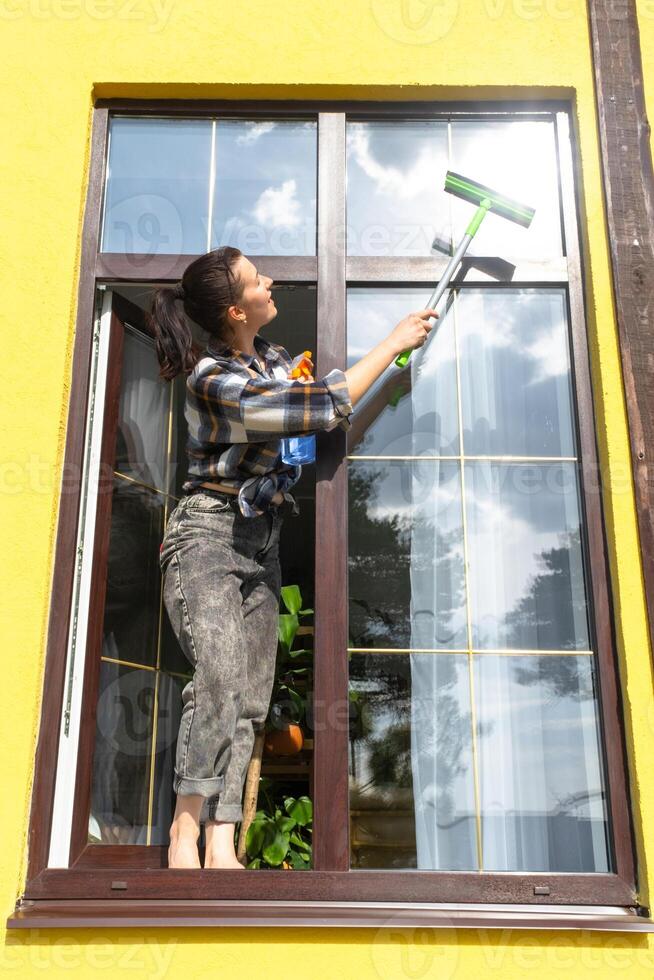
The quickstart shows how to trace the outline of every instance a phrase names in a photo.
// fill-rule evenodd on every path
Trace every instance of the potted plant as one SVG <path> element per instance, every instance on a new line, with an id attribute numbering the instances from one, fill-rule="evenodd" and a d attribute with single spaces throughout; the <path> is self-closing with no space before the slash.
<path id="1" fill-rule="evenodd" d="M 313 614 L 313 609 L 303 609 L 300 588 L 296 585 L 290 585 L 281 588 L 281 598 L 287 612 L 278 614 L 278 647 L 275 680 L 266 725 L 264 752 L 270 755 L 293 755 L 302 750 L 304 742 L 303 722 L 308 725 L 307 702 L 311 695 L 313 676 L 313 650 L 300 647 L 295 650 L 294 645 L 300 624 L 300 617 L 305 617 Z"/>
<path id="2" fill-rule="evenodd" d="M 312 800 L 307 796 L 296 797 L 284 796 L 279 804 L 272 800 L 268 791 L 271 781 L 263 777 L 259 786 L 265 797 L 265 806 L 257 810 L 255 816 L 246 833 L 247 868 L 256 869 L 273 868 L 291 870 L 305 870 L 311 867 L 312 843 Z"/>

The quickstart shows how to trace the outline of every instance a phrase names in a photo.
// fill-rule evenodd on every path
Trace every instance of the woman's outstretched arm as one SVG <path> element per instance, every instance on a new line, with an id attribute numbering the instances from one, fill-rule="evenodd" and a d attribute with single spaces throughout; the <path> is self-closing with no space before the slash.
<path id="1" fill-rule="evenodd" d="M 363 396 L 400 353 L 406 350 L 412 350 L 423 345 L 432 327 L 428 320 L 433 317 L 438 317 L 438 313 L 432 309 L 425 309 L 409 315 L 397 324 L 391 333 L 374 348 L 344 372 L 347 381 L 351 404 L 354 406 Z"/>

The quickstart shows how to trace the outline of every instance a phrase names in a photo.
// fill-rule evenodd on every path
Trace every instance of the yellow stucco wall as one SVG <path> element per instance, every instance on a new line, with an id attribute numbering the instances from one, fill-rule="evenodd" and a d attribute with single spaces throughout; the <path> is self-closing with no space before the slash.
<path id="1" fill-rule="evenodd" d="M 637 8 L 642 60 L 643 64 L 643 76 L 646 106 L 650 127 L 654 126 L 654 0 L 637 0 L 636 8 Z M 650 143 L 654 155 L 654 132 L 650 132 Z"/>
<path id="2" fill-rule="evenodd" d="M 643 902 L 648 904 L 654 881 L 654 702 L 617 336 L 611 298 L 585 3 L 581 0 L 405 0 L 283 0 L 225 4 L 210 0 L 0 0 L 2 153 L 0 157 L 0 216 L 2 340 L 0 387 L 3 450 L 0 462 L 2 561 L 0 568 L 1 627 L 7 679 L 2 688 L 3 797 L 0 887 L 4 923 L 23 887 L 26 865 L 26 835 L 45 652 L 45 640 L 71 366 L 82 217 L 88 167 L 91 108 L 93 96 L 419 99 L 572 96 L 580 141 L 586 249 L 590 257 L 589 334 L 609 532 L 612 573 Z M 219 976 L 231 980 L 256 970 L 272 980 L 296 969 L 324 977 L 468 977 L 492 974 L 511 980 L 534 970 L 541 976 L 607 977 L 617 970 L 634 978 L 654 975 L 654 937 L 591 932 L 316 930 L 251 929 L 127 930 L 17 931 L 6 934 L 0 965 L 17 976 L 84 976 L 103 971 L 129 976 Z M 654 113 L 654 12 L 652 0 L 639 0 L 650 110 Z"/>

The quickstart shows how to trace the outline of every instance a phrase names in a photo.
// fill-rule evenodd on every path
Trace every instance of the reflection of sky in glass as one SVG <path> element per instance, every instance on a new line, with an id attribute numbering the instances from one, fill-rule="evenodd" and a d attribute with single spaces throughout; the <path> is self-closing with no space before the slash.
<path id="1" fill-rule="evenodd" d="M 447 164 L 447 123 L 442 121 L 352 122 L 347 122 L 347 205 L 348 253 L 352 255 L 430 255 L 434 236 L 450 239 L 448 201 L 443 189 Z"/>
<path id="2" fill-rule="evenodd" d="M 468 249 L 469 254 L 542 259 L 560 256 L 562 252 L 558 184 L 558 170 L 553 122 L 544 120 L 474 121 L 452 121 L 452 151 L 451 170 L 535 209 L 536 213 L 528 229 L 493 214 L 487 215 Z M 455 238 L 461 238 L 476 206 L 449 194 L 452 199 L 452 216 Z"/>
<path id="3" fill-rule="evenodd" d="M 547 649 L 589 649 L 585 587 L 580 542 L 577 477 L 574 463 L 530 464 L 497 464 L 486 462 L 466 463 L 465 479 L 473 644 L 474 648 Z"/>
<path id="4" fill-rule="evenodd" d="M 374 122 L 347 122 L 347 202 L 348 254 L 353 255 L 427 256 L 439 250 L 431 248 L 435 238 L 459 243 L 476 207 L 444 191 L 445 174 L 449 169 L 537 210 L 528 230 L 496 215 L 488 214 L 468 250 L 470 255 L 496 255 L 526 259 L 546 259 L 562 255 L 558 184 L 558 174 L 553 121 L 515 119 L 507 121 L 485 120 L 452 121 L 452 158 L 448 151 L 448 122 L 441 120 Z"/>
<path id="5" fill-rule="evenodd" d="M 237 247 L 248 255 L 316 255 L 316 241 L 317 126 L 315 122 L 221 120 L 216 124 L 215 174 L 215 190 L 212 225 L 212 247 L 227 244 Z"/>
<path id="6" fill-rule="evenodd" d="M 525 289 L 479 290 L 461 290 L 456 305 L 457 325 L 460 343 L 462 398 L 464 429 L 464 452 L 469 455 L 499 455 L 570 456 L 575 454 L 567 322 L 564 291 Z"/>
<path id="7" fill-rule="evenodd" d="M 603 802 L 596 714 L 597 710 L 592 681 L 593 661 L 591 657 L 515 657 L 485 655 L 474 657 L 477 712 L 484 865 L 485 870 L 581 871 L 588 872 L 608 872 L 605 807 Z"/>
<path id="8" fill-rule="evenodd" d="M 436 321 L 428 342 L 411 356 L 410 367 L 401 373 L 407 376 L 407 389 L 395 408 L 389 404 L 395 384 L 384 394 L 384 385 L 397 369 L 393 366 L 378 380 L 357 405 L 353 419 L 353 429 L 348 431 L 348 453 L 352 455 L 448 455 L 458 453 L 458 427 L 456 397 L 456 372 L 452 317 L 446 316 L 443 308 L 440 319 Z M 432 289 L 405 288 L 348 288 L 347 305 L 348 368 L 360 359 L 387 336 L 399 321 L 413 311 L 425 308 Z"/>
<path id="9" fill-rule="evenodd" d="M 152 119 L 117 117 L 110 120 L 110 146 L 107 177 L 106 199 L 101 250 L 107 252 L 155 254 L 192 254 L 206 252 L 208 218 L 212 120 Z"/>

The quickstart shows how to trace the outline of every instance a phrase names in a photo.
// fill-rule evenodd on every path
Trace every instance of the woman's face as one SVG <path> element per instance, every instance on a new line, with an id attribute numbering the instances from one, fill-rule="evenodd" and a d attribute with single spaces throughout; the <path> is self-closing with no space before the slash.
<path id="1" fill-rule="evenodd" d="M 255 331 L 270 321 L 278 314 L 271 292 L 272 279 L 259 272 L 256 265 L 244 256 L 240 256 L 233 268 L 235 273 L 240 277 L 241 282 L 245 283 L 242 296 L 238 304 L 230 307 L 230 311 L 241 323 L 244 314 L 247 321 L 247 326 Z"/>

